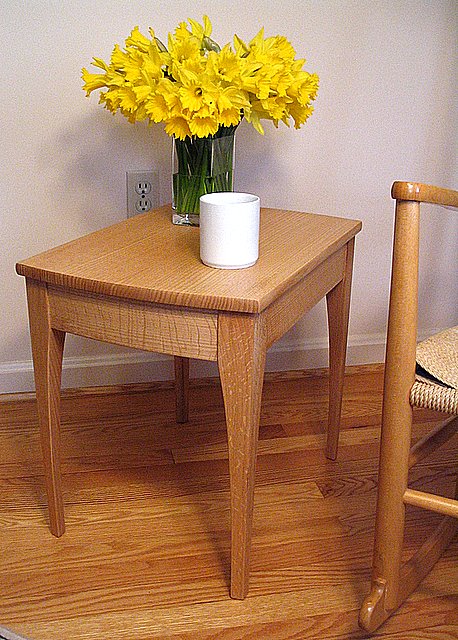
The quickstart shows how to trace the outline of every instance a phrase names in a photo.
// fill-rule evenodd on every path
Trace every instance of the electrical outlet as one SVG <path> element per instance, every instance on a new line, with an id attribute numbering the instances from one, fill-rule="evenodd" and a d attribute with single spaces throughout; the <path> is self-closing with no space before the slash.
<path id="1" fill-rule="evenodd" d="M 157 171 L 148 171 L 129 171 L 126 173 L 127 183 L 127 217 L 131 217 L 151 210 L 159 205 L 159 176 Z"/>

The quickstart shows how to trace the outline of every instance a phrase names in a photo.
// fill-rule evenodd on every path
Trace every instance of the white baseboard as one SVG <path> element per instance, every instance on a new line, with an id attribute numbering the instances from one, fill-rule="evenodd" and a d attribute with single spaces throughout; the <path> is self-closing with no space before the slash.
<path id="1" fill-rule="evenodd" d="M 99 386 L 169 380 L 173 379 L 173 360 L 170 356 L 148 353 L 139 351 L 125 354 L 115 354 L 75 357 L 63 357 L 62 388 L 73 388 L 93 386 Z M 328 346 L 327 339 L 304 342 L 300 341 L 281 341 L 272 347 L 267 354 L 266 371 L 274 371 L 312 369 L 326 367 L 328 363 Z M 350 336 L 347 353 L 347 365 L 376 363 L 384 361 L 385 337 L 382 333 L 373 335 Z M 34 391 L 33 366 L 31 361 L 0 363 L 0 394 Z M 196 378 L 214 376 L 218 374 L 216 362 L 193 360 L 191 364 L 191 376 Z"/>

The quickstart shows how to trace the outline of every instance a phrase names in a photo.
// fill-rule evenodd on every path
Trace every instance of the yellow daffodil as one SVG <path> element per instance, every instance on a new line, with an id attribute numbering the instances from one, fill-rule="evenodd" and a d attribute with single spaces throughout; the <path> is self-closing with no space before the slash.
<path id="1" fill-rule="evenodd" d="M 212 25 L 210 20 L 208 16 L 204 15 L 203 18 L 203 25 L 201 25 L 196 21 L 192 19 L 188 19 L 191 26 L 193 35 L 201 40 L 205 37 L 211 36 L 212 30 Z"/>
<path id="2" fill-rule="evenodd" d="M 170 110 L 166 101 L 163 95 L 157 94 L 148 97 L 145 102 L 145 106 L 146 112 L 150 118 L 152 122 L 159 123 L 166 120 L 170 117 Z"/>
<path id="3" fill-rule="evenodd" d="M 188 27 L 187 22 L 183 21 L 178 24 L 172 37 L 170 33 L 168 38 L 173 37 L 176 41 L 184 40 L 188 39 L 191 35 L 192 37 L 192 32 Z"/>
<path id="4" fill-rule="evenodd" d="M 180 116 L 175 116 L 165 121 L 165 130 L 168 135 L 173 136 L 179 139 L 183 140 L 188 137 L 193 136 L 187 121 L 184 117 Z"/>
<path id="5" fill-rule="evenodd" d="M 169 51 L 172 69 L 175 64 L 178 68 L 181 64 L 191 63 L 196 61 L 200 62 L 201 56 L 200 42 L 195 38 L 191 36 L 187 38 L 180 39 L 176 39 L 171 36 L 169 38 Z"/>
<path id="6" fill-rule="evenodd" d="M 112 60 L 113 66 L 117 68 L 124 76 L 127 81 L 133 84 L 138 80 L 142 66 L 143 66 L 144 60 L 142 53 L 136 50 L 131 50 L 127 53 L 123 52 L 117 45 L 112 53 Z"/>
<path id="7" fill-rule="evenodd" d="M 125 40 L 126 47 L 134 47 L 143 53 L 148 52 L 151 42 L 148 38 L 141 34 L 137 25 L 132 31 L 129 37 Z"/>
<path id="8" fill-rule="evenodd" d="M 84 90 L 86 91 L 86 95 L 89 96 L 91 92 L 102 87 L 106 86 L 106 78 L 105 74 L 98 74 L 90 73 L 86 68 L 82 68 L 82 78 L 84 82 Z"/>
<path id="9" fill-rule="evenodd" d="M 250 50 L 248 46 L 236 35 L 235 34 L 233 39 L 235 51 L 237 56 L 242 57 L 243 57 L 248 54 Z"/>
<path id="10" fill-rule="evenodd" d="M 215 77 L 215 79 L 221 82 L 232 84 L 237 84 L 241 69 L 240 60 L 227 43 L 220 52 L 210 51 L 208 55 L 206 68 L 208 73 Z"/>
<path id="11" fill-rule="evenodd" d="M 296 59 L 294 48 L 284 36 L 265 37 L 263 28 L 247 44 L 235 34 L 232 47 L 229 43 L 221 47 L 211 39 L 212 25 L 208 16 L 204 16 L 202 24 L 190 18 L 188 22 L 181 22 L 169 36 L 167 49 L 150 28 L 146 37 L 136 25 L 124 42 L 124 49 L 115 44 L 109 64 L 98 58 L 93 58 L 93 63 L 102 73 L 90 73 L 85 67 L 82 71 L 83 87 L 87 95 L 101 88 L 100 102 L 114 114 L 118 111 L 132 122 L 143 120 L 164 123 L 167 134 L 182 139 L 189 137 L 203 138 L 217 136 L 228 127 L 236 127 L 244 116 L 260 133 L 264 133 L 261 120 L 271 120 L 276 127 L 280 121 L 288 125 L 293 121 L 296 129 L 303 125 L 313 111 L 312 103 L 316 98 L 319 80 L 317 74 L 309 74 L 304 69 L 305 59 Z"/>
<path id="12" fill-rule="evenodd" d="M 189 127 L 192 135 L 199 138 L 205 138 L 212 135 L 216 134 L 220 126 L 218 120 L 214 117 L 210 115 L 205 116 L 201 116 L 197 115 L 189 121 Z"/>
<path id="13" fill-rule="evenodd" d="M 240 109 L 234 108 L 236 107 L 232 107 L 227 109 L 220 109 L 218 113 L 218 121 L 219 125 L 226 127 L 231 127 L 231 126 L 235 127 L 239 124 L 240 120 Z"/>
<path id="14" fill-rule="evenodd" d="M 220 89 L 216 100 L 217 106 L 220 111 L 231 109 L 237 109 L 239 112 L 245 109 L 249 108 L 250 104 L 246 92 L 232 86 L 229 86 L 223 89 Z"/>
<path id="15" fill-rule="evenodd" d="M 196 112 L 200 110 L 204 104 L 204 95 L 201 83 L 197 82 L 182 87 L 180 90 L 180 97 L 183 108 L 193 112 Z"/>

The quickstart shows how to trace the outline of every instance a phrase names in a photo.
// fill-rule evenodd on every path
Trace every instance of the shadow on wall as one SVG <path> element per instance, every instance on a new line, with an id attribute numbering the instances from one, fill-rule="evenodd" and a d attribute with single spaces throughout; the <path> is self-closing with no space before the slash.
<path id="1" fill-rule="evenodd" d="M 78 228 L 88 232 L 111 224 L 126 217 L 126 171 L 154 169 L 159 170 L 160 188 L 159 200 L 161 204 L 171 202 L 171 138 L 165 132 L 162 124 L 130 123 L 119 114 L 114 116 L 99 107 L 76 119 L 62 124 L 52 137 L 44 137 L 34 159 L 36 170 L 42 173 L 40 181 L 48 193 L 43 195 L 51 211 L 61 212 L 60 225 L 65 224 L 65 216 L 78 221 Z M 254 193 L 262 198 L 264 206 L 275 206 L 275 194 L 283 193 L 288 180 L 288 171 L 279 157 L 278 144 L 279 131 L 270 129 L 272 123 L 266 123 L 266 133 L 263 137 L 248 123 L 244 121 L 239 126 L 236 137 L 236 156 L 234 190 Z"/>
<path id="2" fill-rule="evenodd" d="M 274 202 L 269 202 L 270 198 L 264 198 L 268 186 L 269 191 L 275 191 L 285 185 L 288 176 L 282 164 L 278 160 L 278 145 L 275 141 L 279 134 L 277 130 L 270 131 L 272 125 L 269 121 L 265 123 L 265 135 L 260 135 L 247 121 L 242 121 L 238 128 L 236 135 L 236 152 L 234 190 L 251 193 L 261 197 L 261 206 L 274 206 Z"/>
<path id="3" fill-rule="evenodd" d="M 89 229 L 106 226 L 126 216 L 126 171 L 155 168 L 159 171 L 161 186 L 160 201 L 169 201 L 170 183 L 171 143 L 162 126 L 154 124 L 150 126 L 143 122 L 132 124 L 120 115 L 113 116 L 100 108 L 68 123 L 63 123 L 57 135 L 51 139 L 44 139 L 37 153 L 36 166 L 44 172 L 50 171 L 48 183 L 50 191 L 65 196 L 65 208 L 78 207 L 77 216 L 87 220 Z"/>

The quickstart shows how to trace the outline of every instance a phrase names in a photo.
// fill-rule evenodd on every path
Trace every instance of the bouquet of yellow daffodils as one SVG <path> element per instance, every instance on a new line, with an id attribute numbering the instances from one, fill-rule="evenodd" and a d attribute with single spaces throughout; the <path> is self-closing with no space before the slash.
<path id="1" fill-rule="evenodd" d="M 156 36 L 150 27 L 148 38 L 135 27 L 125 42 L 124 50 L 115 44 L 109 65 L 99 58 L 93 58 L 93 63 L 103 73 L 92 73 L 83 68 L 84 87 L 88 96 L 93 90 L 102 89 L 99 102 L 114 114 L 118 111 L 132 122 L 164 123 L 166 134 L 173 136 L 182 158 L 177 174 L 201 172 L 202 184 L 194 189 L 194 203 L 183 203 L 181 197 L 177 198 L 183 210 L 198 207 L 198 196 L 209 191 L 232 189 L 232 172 L 217 184 L 204 184 L 206 177 L 206 153 L 203 140 L 223 138 L 232 133 L 243 117 L 263 134 L 262 119 L 271 120 L 276 127 L 280 121 L 289 126 L 291 119 L 296 129 L 303 125 L 313 110 L 312 102 L 318 91 L 318 75 L 306 72 L 303 68 L 305 60 L 295 58 L 295 50 L 284 36 L 264 37 L 263 29 L 247 44 L 234 35 L 233 46 L 228 43 L 222 48 L 211 38 L 212 26 L 208 17 L 204 16 L 202 25 L 191 19 L 178 25 L 173 34 L 169 34 L 167 48 Z M 182 177 L 182 192 L 190 192 L 189 186 Z M 221 157 L 222 168 L 229 161 Z"/>
<path id="2" fill-rule="evenodd" d="M 125 42 L 125 50 L 115 45 L 109 65 L 99 58 L 93 58 L 94 64 L 104 72 L 93 74 L 83 68 L 84 88 L 88 95 L 96 89 L 107 88 L 100 95 L 100 102 L 113 113 L 119 111 L 131 121 L 164 122 L 167 133 L 181 139 L 188 136 L 205 137 L 215 134 L 220 127 L 236 126 L 244 116 L 262 134 L 261 119 L 272 120 L 276 126 L 281 121 L 288 125 L 292 118 L 298 129 L 314 111 L 311 102 L 316 98 L 319 76 L 303 71 L 304 59 L 295 59 L 295 50 L 285 37 L 277 36 L 265 38 L 262 29 L 248 45 L 234 35 L 234 47 L 227 43 L 222 49 L 211 39 L 212 26 L 208 17 L 204 16 L 202 25 L 193 20 L 182 22 L 168 38 L 168 48 L 149 30 L 150 38 L 143 36 L 136 26 Z"/>

